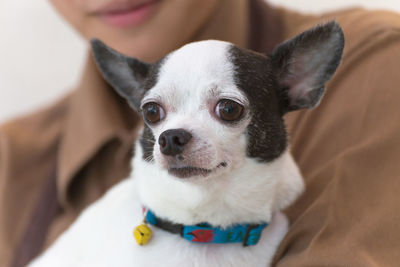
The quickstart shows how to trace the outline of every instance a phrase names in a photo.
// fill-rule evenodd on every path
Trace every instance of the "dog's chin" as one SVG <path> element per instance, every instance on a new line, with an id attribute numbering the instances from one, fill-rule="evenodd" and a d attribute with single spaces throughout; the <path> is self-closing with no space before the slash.
<path id="1" fill-rule="evenodd" d="M 173 176 L 184 179 L 197 177 L 199 178 L 203 177 L 207 177 L 211 175 L 217 171 L 219 169 L 227 166 L 226 162 L 221 162 L 219 165 L 212 169 L 202 168 L 193 166 L 175 167 L 169 167 L 168 169 L 168 173 Z"/>

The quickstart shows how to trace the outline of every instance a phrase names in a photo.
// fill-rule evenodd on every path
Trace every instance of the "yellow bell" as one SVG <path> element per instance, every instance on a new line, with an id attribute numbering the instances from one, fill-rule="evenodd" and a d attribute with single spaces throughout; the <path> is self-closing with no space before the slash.
<path id="1" fill-rule="evenodd" d="M 145 224 L 142 224 L 134 228 L 133 233 L 134 236 L 136 240 L 137 244 L 142 245 L 146 245 L 149 241 L 152 235 L 152 232 L 150 228 Z"/>

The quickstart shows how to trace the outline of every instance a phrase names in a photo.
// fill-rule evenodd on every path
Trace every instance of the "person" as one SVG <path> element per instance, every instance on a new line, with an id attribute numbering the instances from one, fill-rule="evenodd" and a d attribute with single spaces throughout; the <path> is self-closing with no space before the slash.
<path id="1" fill-rule="evenodd" d="M 261 0 L 199 0 L 183 1 L 149 0 L 105 1 L 83 0 L 51 0 L 54 6 L 86 40 L 95 37 L 122 53 L 150 62 L 156 61 L 169 52 L 191 41 L 210 39 L 224 40 L 266 54 L 270 53 L 275 45 L 317 24 L 334 19 L 340 23 L 345 33 L 346 45 L 342 62 L 332 81 L 328 84 L 326 95 L 318 108 L 291 113 L 285 118 L 291 137 L 291 149 L 304 175 L 307 190 L 298 201 L 285 211 L 291 223 L 289 231 L 280 246 L 274 260 L 275 266 L 396 266 L 400 261 L 398 250 L 400 235 L 398 229 L 400 209 L 400 196 L 397 191 L 400 185 L 398 160 L 400 156 L 400 74 L 400 15 L 386 11 L 370 11 L 355 9 L 320 15 L 307 15 L 271 6 Z M 133 144 L 142 121 L 100 76 L 89 53 L 86 66 L 76 90 L 53 105 L 31 115 L 6 123 L 0 129 L 0 266 L 22 266 L 47 247 L 70 225 L 83 209 L 102 196 L 107 189 L 129 175 Z"/>

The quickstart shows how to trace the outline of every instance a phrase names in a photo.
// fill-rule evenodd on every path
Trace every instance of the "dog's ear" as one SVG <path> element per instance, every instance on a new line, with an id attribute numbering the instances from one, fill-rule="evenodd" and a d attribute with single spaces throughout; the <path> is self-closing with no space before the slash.
<path id="1" fill-rule="evenodd" d="M 329 80 L 334 73 L 340 62 L 344 46 L 344 36 L 340 26 L 335 22 L 331 22 L 326 24 L 315 27 L 285 42 L 274 49 L 271 56 L 273 72 L 275 73 L 279 87 L 279 94 L 282 98 L 283 107 L 282 113 L 303 108 L 311 108 L 317 106 L 324 92 L 325 83 Z"/>
<path id="2" fill-rule="evenodd" d="M 95 39 L 91 39 L 91 44 L 95 60 L 100 71 L 105 79 L 121 96 L 125 98 L 132 107 L 138 111 L 140 110 L 140 103 L 146 91 L 145 88 L 145 82 L 150 72 L 151 64 L 145 63 L 137 59 L 125 56 L 107 46 L 99 40 Z"/>

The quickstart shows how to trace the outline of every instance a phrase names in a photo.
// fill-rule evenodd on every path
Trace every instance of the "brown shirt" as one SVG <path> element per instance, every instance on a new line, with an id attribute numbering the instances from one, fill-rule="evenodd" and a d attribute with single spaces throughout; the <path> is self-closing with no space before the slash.
<path id="1" fill-rule="evenodd" d="M 287 123 L 291 136 L 291 149 L 303 173 L 307 188 L 301 198 L 286 211 L 291 221 L 290 230 L 279 247 L 275 260 L 276 266 L 398 266 L 400 259 L 400 128 L 400 16 L 386 11 L 367 11 L 358 9 L 317 16 L 302 15 L 284 10 L 265 6 L 252 9 L 252 17 L 250 47 L 262 52 L 268 52 L 276 44 L 318 23 L 335 18 L 343 27 L 346 39 L 343 61 L 332 81 L 328 85 L 326 94 L 319 108 L 291 113 L 287 116 Z M 82 209 L 97 199 L 111 186 L 127 176 L 130 170 L 131 147 L 141 123 L 138 117 L 126 104 L 100 77 L 90 57 L 78 89 L 54 105 L 39 112 L 6 124 L 0 128 L 0 266 L 7 266 L 18 247 L 44 189 L 55 172 L 55 191 L 61 208 L 51 223 L 45 236 L 46 247 L 78 216 Z"/>

